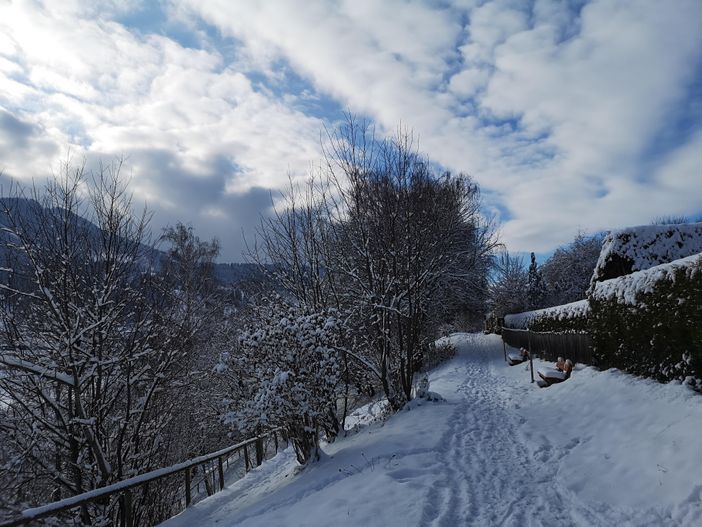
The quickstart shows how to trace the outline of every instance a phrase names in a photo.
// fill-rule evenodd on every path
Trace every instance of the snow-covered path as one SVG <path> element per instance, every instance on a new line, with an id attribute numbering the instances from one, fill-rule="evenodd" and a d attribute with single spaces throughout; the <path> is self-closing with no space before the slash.
<path id="1" fill-rule="evenodd" d="M 425 506 L 422 524 L 442 526 L 467 525 L 529 525 L 530 519 L 536 518 L 539 523 L 547 519 L 555 524 L 568 525 L 572 522 L 563 498 L 556 489 L 553 476 L 539 467 L 518 438 L 516 418 L 507 411 L 503 401 L 491 383 L 494 379 L 485 353 L 474 353 L 473 361 L 457 364 L 455 372 L 465 379 L 457 388 L 458 402 L 451 418 L 449 426 L 439 444 L 444 469 L 442 476 L 429 494 Z"/>
<path id="2" fill-rule="evenodd" d="M 593 525 L 702 525 L 702 453 L 698 443 L 702 424 L 702 398 L 679 386 L 661 385 L 612 372 L 599 373 L 589 368 L 577 370 L 569 382 L 540 391 L 531 382 L 523 366 L 506 367 L 501 342 L 497 336 L 459 335 L 452 337 L 459 356 L 431 373 L 431 389 L 446 397 L 446 403 L 412 403 L 409 409 L 324 448 L 329 457 L 297 474 L 292 452 L 286 451 L 245 478 L 166 523 L 170 527 L 193 525 L 383 525 L 482 526 Z"/>
<path id="3" fill-rule="evenodd" d="M 534 457 L 526 447 L 518 429 L 524 424 L 524 418 L 509 410 L 508 404 L 514 401 L 504 398 L 505 392 L 494 388 L 498 381 L 495 369 L 495 352 L 488 339 L 483 347 L 476 349 L 474 340 L 470 360 L 458 362 L 453 373 L 465 379 L 457 386 L 456 395 L 458 400 L 447 430 L 439 444 L 443 462 L 443 475 L 428 495 L 421 524 L 441 526 L 470 525 L 611 525 L 612 513 L 600 516 L 564 490 L 556 478 L 555 466 L 545 454 L 550 448 L 545 446 Z M 571 446 L 578 445 L 575 439 Z"/>

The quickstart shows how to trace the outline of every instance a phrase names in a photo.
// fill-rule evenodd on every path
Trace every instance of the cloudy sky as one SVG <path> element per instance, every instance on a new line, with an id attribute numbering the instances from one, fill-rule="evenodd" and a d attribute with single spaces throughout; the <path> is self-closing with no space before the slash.
<path id="1" fill-rule="evenodd" d="M 203 237 L 217 236 L 223 244 L 222 260 L 240 261 L 242 229 L 248 232 L 270 205 L 270 192 L 287 185 L 288 174 L 302 178 L 320 158 L 320 130 L 339 122 L 345 109 L 373 119 L 382 133 L 394 130 L 400 122 L 416 131 L 421 151 L 448 169 L 470 173 L 482 186 L 487 210 L 499 215 L 504 240 L 512 250 L 546 252 L 571 239 L 578 229 L 595 230 L 644 223 L 663 214 L 701 215 L 702 205 L 702 1 L 698 0 L 490 1 L 314 0 L 168 0 L 150 2 L 107 0 L 0 1 L 0 171 L 24 182 L 51 174 L 68 155 L 92 163 L 124 157 L 135 197 L 155 210 L 155 228 L 180 220 L 192 223 Z"/>

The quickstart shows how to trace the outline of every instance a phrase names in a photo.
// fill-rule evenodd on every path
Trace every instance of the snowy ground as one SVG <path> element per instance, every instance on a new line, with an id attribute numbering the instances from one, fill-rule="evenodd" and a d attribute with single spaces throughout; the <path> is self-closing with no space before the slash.
<path id="1" fill-rule="evenodd" d="M 252 472 L 243 479 L 165 523 L 168 527 L 203 526 L 296 526 L 351 525 L 366 526 L 445 525 L 583 525 L 702 525 L 702 398 L 682 386 L 657 384 L 612 371 L 597 372 L 590 368 L 576 368 L 570 380 L 546 389 L 537 389 L 524 365 L 509 367 L 504 363 L 501 340 L 495 335 L 453 335 L 459 356 L 432 372 L 430 389 L 443 395 L 447 402 L 415 404 L 384 422 L 367 425 L 367 415 L 359 414 L 360 431 L 325 447 L 326 459 L 301 471 L 289 449 Z"/>

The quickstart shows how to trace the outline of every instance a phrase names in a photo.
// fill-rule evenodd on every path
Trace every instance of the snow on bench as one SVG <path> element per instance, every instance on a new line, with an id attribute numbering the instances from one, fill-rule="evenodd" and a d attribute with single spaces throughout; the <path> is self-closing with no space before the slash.
<path id="1" fill-rule="evenodd" d="M 528 355 L 525 349 L 518 351 L 512 351 L 507 354 L 507 359 L 510 366 L 513 366 L 524 362 L 528 359 Z"/>
<path id="2" fill-rule="evenodd" d="M 542 368 L 537 370 L 537 373 L 542 377 L 550 379 L 565 380 L 569 377 L 566 372 L 552 368 Z"/>

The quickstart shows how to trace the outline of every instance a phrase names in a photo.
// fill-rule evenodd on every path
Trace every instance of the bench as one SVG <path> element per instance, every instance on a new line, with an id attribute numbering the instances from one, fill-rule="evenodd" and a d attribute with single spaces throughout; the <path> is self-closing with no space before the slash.
<path id="1" fill-rule="evenodd" d="M 523 349 L 519 351 L 514 351 L 507 354 L 507 360 L 509 365 L 512 366 L 525 362 L 528 358 L 528 352 Z"/>
<path id="2" fill-rule="evenodd" d="M 561 370 L 553 368 L 542 368 L 537 370 L 537 374 L 543 379 L 539 382 L 539 386 L 543 387 L 562 382 L 570 378 L 573 366 L 571 361 L 567 360 L 565 365 L 565 369 Z"/>

